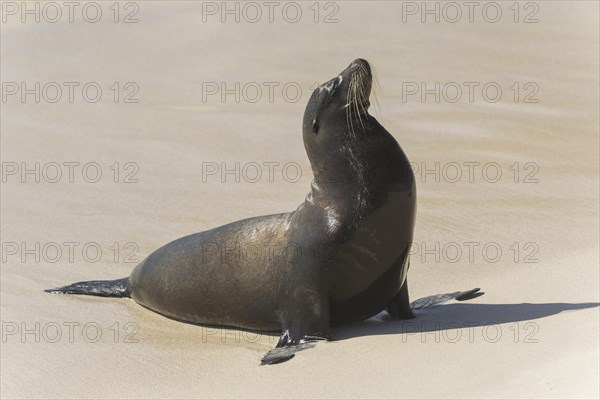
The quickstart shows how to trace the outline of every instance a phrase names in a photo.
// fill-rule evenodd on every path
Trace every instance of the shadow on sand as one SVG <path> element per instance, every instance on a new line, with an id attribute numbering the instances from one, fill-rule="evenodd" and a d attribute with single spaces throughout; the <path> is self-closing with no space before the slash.
<path id="1" fill-rule="evenodd" d="M 450 329 L 485 326 L 524 321 L 528 322 L 557 314 L 566 311 L 572 311 L 598 307 L 600 303 L 591 302 L 589 303 L 547 303 L 535 304 L 531 303 L 509 304 L 479 304 L 457 303 L 442 305 L 431 309 L 415 310 L 415 319 L 398 321 L 390 321 L 387 313 L 383 312 L 368 320 L 360 323 L 339 328 L 335 330 L 332 340 L 343 340 L 363 336 L 427 332 L 432 332 Z"/>

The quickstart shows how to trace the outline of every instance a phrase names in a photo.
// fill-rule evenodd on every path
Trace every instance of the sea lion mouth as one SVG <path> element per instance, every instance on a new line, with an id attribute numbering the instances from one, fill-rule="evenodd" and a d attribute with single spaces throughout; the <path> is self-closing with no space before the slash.
<path id="1" fill-rule="evenodd" d="M 350 79 L 347 96 L 347 101 L 345 106 L 346 110 L 346 115 L 350 131 L 354 136 L 355 132 L 356 119 L 364 131 L 363 117 L 365 119 L 370 105 L 369 98 L 371 91 L 373 77 L 370 65 L 366 60 L 359 58 L 351 63 L 349 67 L 350 71 Z"/>

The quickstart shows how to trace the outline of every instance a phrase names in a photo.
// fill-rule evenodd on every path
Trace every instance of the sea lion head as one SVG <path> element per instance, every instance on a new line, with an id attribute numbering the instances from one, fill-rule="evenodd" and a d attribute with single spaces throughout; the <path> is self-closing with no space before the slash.
<path id="1" fill-rule="evenodd" d="M 319 86 L 314 90 L 305 110 L 303 125 L 304 140 L 310 143 L 315 136 L 321 140 L 326 140 L 325 134 L 331 131 L 339 133 L 356 135 L 360 130 L 364 130 L 364 124 L 367 117 L 370 104 L 369 99 L 373 79 L 370 64 L 365 60 L 360 58 L 355 60 L 337 76 Z"/>
<path id="2" fill-rule="evenodd" d="M 313 169 L 323 169 L 323 165 L 327 166 L 330 174 L 334 173 L 334 167 L 337 171 L 348 170 L 347 163 L 356 164 L 357 149 L 361 146 L 362 139 L 367 138 L 372 131 L 373 119 L 368 112 L 373 77 L 369 63 L 363 59 L 359 58 L 354 61 L 338 75 L 316 88 L 309 99 L 305 112 L 303 122 L 303 138 L 305 147 Z"/>

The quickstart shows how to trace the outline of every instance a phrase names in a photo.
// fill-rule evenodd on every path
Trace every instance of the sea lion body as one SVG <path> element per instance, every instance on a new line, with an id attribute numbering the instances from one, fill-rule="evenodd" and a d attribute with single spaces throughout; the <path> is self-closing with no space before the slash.
<path id="1" fill-rule="evenodd" d="M 409 266 L 409 247 L 413 237 L 416 208 L 416 190 L 415 181 L 406 156 L 394 138 L 368 112 L 372 78 L 370 66 L 365 60 L 357 59 L 339 75 L 315 89 L 307 105 L 303 121 L 303 140 L 315 177 L 305 201 L 293 212 L 250 218 L 178 239 L 153 252 L 135 268 L 130 277 L 115 281 L 82 282 L 50 291 L 55 292 L 130 297 L 143 306 L 170 317 L 195 323 L 232 326 L 257 330 L 280 328 L 282 332 L 277 348 L 300 346 L 308 340 L 329 338 L 330 327 L 365 319 L 387 308 L 394 318 L 411 318 L 406 277 Z M 273 363 L 292 358 L 293 352 L 265 356 L 264 362 Z"/>
<path id="2" fill-rule="evenodd" d="M 167 316 L 196 323 L 230 325 L 251 329 L 282 326 L 290 308 L 303 307 L 313 308 L 315 303 L 327 302 L 331 312 L 329 321 L 339 324 L 363 320 L 384 309 L 398 292 L 405 279 L 408 266 L 407 246 L 412 240 L 416 203 L 414 180 L 404 167 L 409 161 L 389 137 L 387 145 L 376 151 L 380 155 L 391 153 L 384 162 L 396 161 L 389 169 L 391 175 L 382 180 L 388 183 L 379 187 L 377 192 L 368 188 L 371 201 L 359 202 L 352 184 L 346 192 L 338 188 L 340 199 L 331 199 L 320 193 L 319 185 L 315 183 L 305 202 L 293 212 L 250 218 L 178 239 L 156 250 L 136 267 L 129 278 L 130 295 L 136 302 Z M 360 204 L 358 209 L 352 204 L 341 204 L 342 199 L 349 199 Z M 355 298 L 363 298 L 368 301 L 354 304 Z M 320 317 L 328 309 L 316 313 Z M 387 170 L 375 165 L 373 169 Z M 388 278 L 378 282 L 383 275 Z"/>

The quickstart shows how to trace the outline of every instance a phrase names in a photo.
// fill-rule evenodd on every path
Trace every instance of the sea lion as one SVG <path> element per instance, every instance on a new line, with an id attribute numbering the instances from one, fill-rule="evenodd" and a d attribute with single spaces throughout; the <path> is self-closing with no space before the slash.
<path id="1" fill-rule="evenodd" d="M 232 326 L 255 330 L 276 326 L 282 331 L 277 347 L 262 359 L 263 364 L 281 362 L 293 357 L 294 352 L 311 346 L 311 341 L 330 338 L 331 327 L 363 320 L 387 309 L 393 318 L 412 318 L 408 293 L 409 246 L 413 238 L 416 209 L 416 184 L 407 157 L 392 135 L 368 113 L 372 74 L 369 62 L 357 58 L 337 76 L 315 89 L 308 102 L 303 119 L 303 141 L 315 176 L 304 202 L 294 212 L 250 218 L 178 239 L 158 249 L 137 265 L 129 277 L 112 281 L 88 281 L 48 290 L 48 292 L 131 298 L 145 307 L 172 318 L 200 324 Z M 269 251 L 268 256 L 250 260 L 249 253 L 256 254 L 256 249 L 277 248 L 287 251 Z M 477 290 L 460 294 L 468 297 Z"/>

